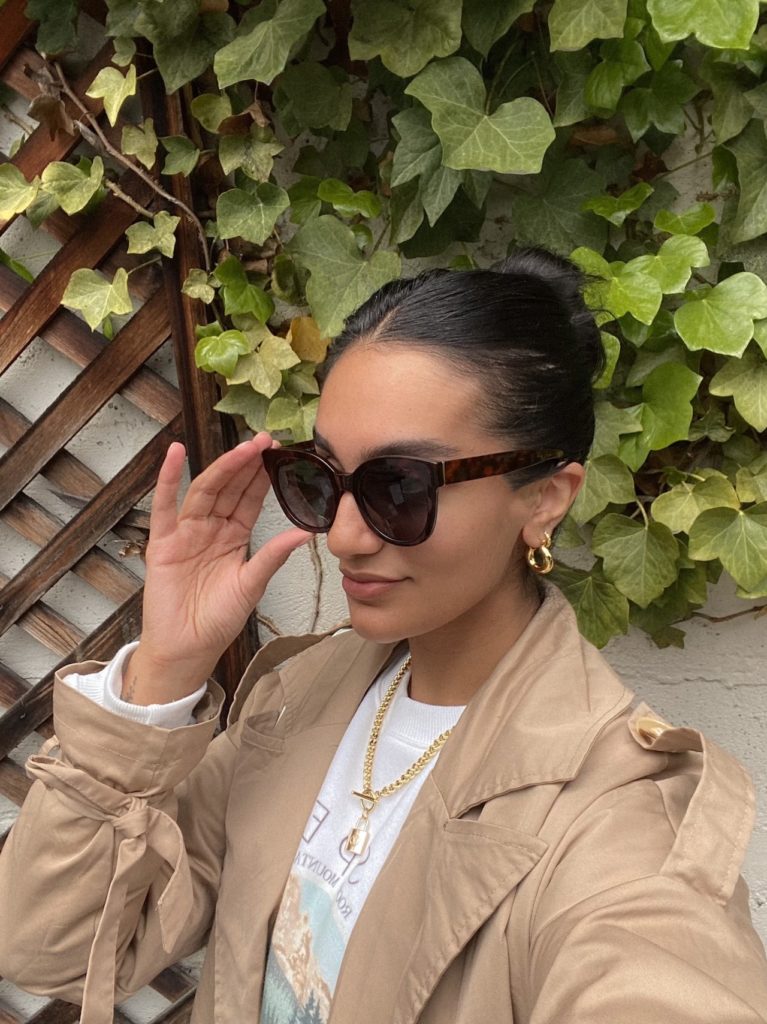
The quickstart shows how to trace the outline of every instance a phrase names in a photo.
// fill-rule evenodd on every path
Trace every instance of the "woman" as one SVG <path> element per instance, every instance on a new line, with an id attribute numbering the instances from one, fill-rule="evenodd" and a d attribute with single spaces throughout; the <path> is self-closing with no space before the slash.
<path id="1" fill-rule="evenodd" d="M 767 968 L 738 872 L 753 819 L 753 794 L 742 767 L 691 729 L 673 729 L 639 708 L 596 651 L 581 639 L 566 600 L 539 579 L 550 564 L 549 541 L 582 483 L 594 423 L 590 383 L 602 362 L 600 339 L 569 263 L 530 249 L 508 260 L 502 272 L 435 272 L 385 287 L 351 319 L 328 360 L 313 446 L 278 447 L 263 433 L 220 458 L 194 481 L 176 513 L 184 449 L 172 445 L 161 471 L 153 504 L 142 638 L 105 667 L 77 664 L 59 675 L 55 693 L 56 739 L 28 763 L 35 783 L 2 856 L 0 971 L 31 990 L 84 1001 L 82 1024 L 110 1022 L 113 1002 L 150 980 L 163 966 L 209 942 L 193 1022 L 468 1024 L 501 1021 L 523 1024 L 754 1024 L 767 1018 Z M 260 598 L 271 575 L 312 532 L 324 532 L 344 578 L 352 628 L 326 637 L 278 638 L 259 652 L 243 679 L 225 732 L 212 740 L 221 690 L 205 680 Z M 267 472 L 294 527 L 268 541 L 247 563 L 242 556 L 268 488 Z"/>

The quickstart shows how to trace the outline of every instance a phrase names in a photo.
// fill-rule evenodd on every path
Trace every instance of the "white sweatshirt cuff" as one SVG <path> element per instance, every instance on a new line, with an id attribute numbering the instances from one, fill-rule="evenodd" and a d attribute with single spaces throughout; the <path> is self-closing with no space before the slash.
<path id="1" fill-rule="evenodd" d="M 198 690 L 179 700 L 161 704 L 137 705 L 122 700 L 119 695 L 122 689 L 122 671 L 128 656 L 139 646 L 137 641 L 123 646 L 106 666 L 97 672 L 84 675 L 72 673 L 62 677 L 65 683 L 107 710 L 138 723 L 170 729 L 188 725 L 194 721 L 192 715 L 193 709 L 206 692 L 207 684 L 203 684 Z"/>

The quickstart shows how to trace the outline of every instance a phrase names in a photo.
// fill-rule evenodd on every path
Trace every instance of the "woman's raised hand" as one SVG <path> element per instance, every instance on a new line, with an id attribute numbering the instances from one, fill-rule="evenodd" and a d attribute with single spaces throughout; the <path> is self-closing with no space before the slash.
<path id="1" fill-rule="evenodd" d="M 123 698 L 138 704 L 163 703 L 176 700 L 196 690 L 209 675 L 225 649 L 241 631 L 270 580 L 294 549 L 311 539 L 311 534 L 298 528 L 288 529 L 266 541 L 248 560 L 246 554 L 253 527 L 259 515 L 270 483 L 260 454 L 276 443 L 263 431 L 217 459 L 192 481 L 179 510 L 176 502 L 185 458 L 184 445 L 172 443 L 159 473 L 151 511 L 143 607 L 142 638 L 123 673 Z"/>

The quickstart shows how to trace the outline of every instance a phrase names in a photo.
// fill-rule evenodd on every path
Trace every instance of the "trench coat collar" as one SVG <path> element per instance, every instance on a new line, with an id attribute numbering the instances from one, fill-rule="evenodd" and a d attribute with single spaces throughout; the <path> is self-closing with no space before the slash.
<path id="1" fill-rule="evenodd" d="M 581 637 L 571 605 L 555 586 L 546 584 L 542 604 L 512 648 L 504 656 L 468 704 L 431 773 L 452 819 L 495 796 L 535 784 L 573 780 L 602 726 L 630 704 L 633 696 L 594 648 Z M 301 671 L 301 660 L 287 666 L 283 678 L 285 708 L 282 734 L 288 735 L 318 726 L 340 726 L 338 741 L 373 680 L 391 658 L 399 644 L 376 644 L 350 631 L 336 638 L 338 661 L 331 657 L 316 678 Z"/>

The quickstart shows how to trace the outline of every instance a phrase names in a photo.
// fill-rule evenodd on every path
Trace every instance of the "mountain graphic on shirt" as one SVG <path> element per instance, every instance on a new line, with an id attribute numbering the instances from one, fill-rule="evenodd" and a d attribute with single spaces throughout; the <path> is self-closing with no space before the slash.
<path id="1" fill-rule="evenodd" d="M 345 945 L 345 940 L 335 921 L 335 901 L 332 894 L 309 878 L 291 875 L 287 883 L 273 935 L 266 969 L 261 1024 L 327 1024 L 333 988 L 339 971 Z"/>

